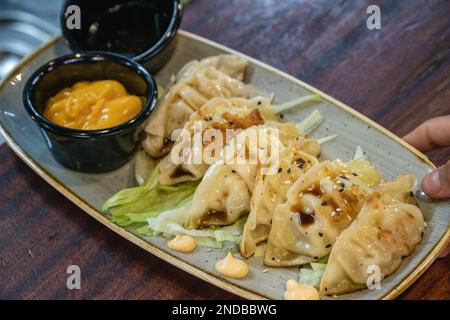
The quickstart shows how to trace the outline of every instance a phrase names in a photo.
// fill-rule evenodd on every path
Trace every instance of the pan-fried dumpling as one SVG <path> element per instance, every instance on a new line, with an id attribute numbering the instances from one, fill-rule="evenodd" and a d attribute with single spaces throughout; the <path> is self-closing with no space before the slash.
<path id="1" fill-rule="evenodd" d="M 183 67 L 179 71 L 175 78 L 175 82 L 179 82 L 188 78 L 192 76 L 196 70 L 208 67 L 214 68 L 226 74 L 227 75 L 240 81 L 244 80 L 247 65 L 247 61 L 241 57 L 229 54 L 220 54 L 222 55 L 208 57 L 201 60 L 193 60 L 189 62 Z"/>
<path id="2" fill-rule="evenodd" d="M 219 164 L 211 166 L 205 175 L 202 181 L 195 191 L 192 202 L 187 214 L 186 227 L 196 229 L 201 227 L 216 226 L 222 226 L 231 224 L 237 220 L 240 216 L 248 212 L 249 208 L 251 193 L 246 182 L 235 169 L 230 166 Z M 251 174 L 256 174 L 256 166 L 248 166 L 247 171 Z"/>
<path id="3" fill-rule="evenodd" d="M 420 210 L 416 205 L 412 191 L 416 182 L 415 176 L 407 175 L 398 176 L 394 181 L 384 183 L 375 191 L 368 198 L 355 221 L 338 238 L 331 252 L 320 286 L 320 295 L 329 295 L 340 294 L 356 290 L 366 286 L 368 277 L 373 271 L 368 272 L 370 266 L 379 266 L 381 280 L 395 271 L 399 266 L 403 258 L 411 254 L 421 240 L 425 225 L 423 216 Z"/>
<path id="4" fill-rule="evenodd" d="M 194 144 L 194 125 L 197 125 L 197 132 L 201 132 L 201 146 L 205 152 L 210 144 L 213 147 L 220 143 L 220 148 L 223 148 L 227 142 L 226 129 L 233 129 L 235 133 L 239 130 L 244 130 L 250 127 L 260 125 L 269 120 L 276 120 L 276 116 L 268 98 L 261 97 L 257 97 L 250 99 L 236 98 L 226 99 L 221 97 L 217 97 L 210 100 L 197 111 L 192 114 L 189 120 L 185 125 L 183 134 L 179 136 L 169 154 L 164 157 L 160 164 L 160 183 L 164 185 L 169 185 L 186 181 L 194 181 L 202 178 L 214 158 L 220 154 L 209 155 L 211 162 L 205 161 L 198 162 L 194 161 L 195 153 L 204 154 L 198 147 L 199 143 Z M 218 129 L 222 135 L 222 141 L 216 141 L 215 137 L 206 137 L 209 129 Z M 234 138 L 232 136 L 227 139 Z"/>
<path id="5" fill-rule="evenodd" d="M 239 245 L 240 254 L 244 257 L 250 257 L 255 251 L 257 244 L 267 239 L 271 227 L 272 215 L 278 205 L 286 201 L 286 195 L 289 189 L 296 180 L 308 169 L 312 166 L 319 164 L 317 158 L 320 154 L 320 145 L 313 139 L 309 137 L 299 137 L 292 146 L 285 149 L 280 155 L 280 160 L 276 170 L 278 174 L 267 175 L 258 172 L 250 204 L 251 209 L 243 230 L 243 238 Z"/>
<path id="6" fill-rule="evenodd" d="M 172 144 L 170 139 L 173 131 L 178 128 L 182 128 L 193 112 L 197 110 L 210 99 L 216 97 L 223 97 L 227 98 L 234 97 L 248 98 L 258 95 L 255 88 L 242 82 L 244 77 L 247 64 L 246 60 L 232 55 L 219 55 L 219 56 L 207 58 L 200 61 L 194 61 L 187 64 L 178 74 L 176 83 L 173 85 L 159 102 L 155 110 L 149 118 L 146 124 L 145 129 L 147 136 L 143 142 L 143 146 L 150 156 L 156 158 L 162 157 L 169 151 Z"/>
<path id="7" fill-rule="evenodd" d="M 232 139 L 224 150 L 224 161 L 214 164 L 208 169 L 200 184 L 197 188 L 193 197 L 191 206 L 187 214 L 187 219 L 186 226 L 189 228 L 196 228 L 208 226 L 220 226 L 232 223 L 242 215 L 249 212 L 250 208 L 250 198 L 254 187 L 255 179 L 258 171 L 263 172 L 262 168 L 267 167 L 269 171 L 272 165 L 270 157 L 264 164 L 259 155 L 261 148 L 268 148 L 267 153 L 283 151 L 286 144 L 292 143 L 289 141 L 298 137 L 298 132 L 292 124 L 288 123 L 269 122 L 264 125 L 251 128 L 245 130 Z M 269 139 L 265 141 L 269 143 L 263 147 L 262 140 L 258 134 L 258 142 L 255 146 L 246 139 L 242 145 L 237 145 L 240 137 L 253 128 L 258 132 L 262 132 L 262 138 L 264 134 L 270 135 L 271 129 L 276 128 L 280 128 L 284 132 L 279 134 L 279 139 L 273 136 L 273 141 Z M 255 159 L 255 161 L 247 161 L 247 163 L 239 163 L 237 156 L 242 154 L 248 159 Z M 294 134 L 291 138 L 287 139 L 289 133 Z M 233 152 L 229 153 L 230 148 L 235 148 Z"/>
<path id="8" fill-rule="evenodd" d="M 287 202 L 278 206 L 273 214 L 271 231 L 268 238 L 267 249 L 264 261 L 266 265 L 275 266 L 294 266 L 308 263 L 326 256 L 330 253 L 332 246 L 341 232 L 349 226 L 356 216 L 370 192 L 370 188 L 349 171 L 347 165 L 339 160 L 325 161 L 309 169 L 292 185 L 287 194 Z"/>

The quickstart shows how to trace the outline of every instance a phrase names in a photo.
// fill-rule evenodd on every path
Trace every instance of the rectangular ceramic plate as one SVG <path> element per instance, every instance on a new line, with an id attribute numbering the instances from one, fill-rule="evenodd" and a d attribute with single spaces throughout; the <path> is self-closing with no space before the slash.
<path id="1" fill-rule="evenodd" d="M 9 146 L 35 171 L 60 192 L 90 215 L 128 240 L 166 261 L 202 279 L 230 292 L 246 298 L 282 299 L 286 280 L 298 277 L 298 268 L 269 268 L 262 265 L 262 258 L 249 258 L 250 274 L 245 280 L 233 280 L 221 278 L 214 271 L 214 263 L 226 254 L 226 249 L 213 250 L 200 247 L 192 254 L 181 254 L 170 250 L 166 245 L 166 239 L 159 237 L 145 238 L 134 235 L 132 230 L 123 229 L 111 223 L 99 210 L 106 199 L 119 190 L 134 185 L 132 162 L 117 170 L 102 174 L 84 174 L 67 169 L 58 164 L 49 153 L 45 140 L 24 109 L 22 102 L 22 91 L 24 84 L 32 72 L 47 61 L 70 52 L 61 38 L 56 38 L 32 54 L 5 79 L 0 87 L 0 130 Z M 251 58 L 245 57 L 250 61 L 246 81 L 270 93 L 275 93 L 275 103 L 284 102 L 311 93 L 319 94 L 324 100 L 318 107 L 327 120 L 313 134 L 316 138 L 338 132 L 338 139 L 324 146 L 322 158 L 350 160 L 357 145 L 361 145 L 374 165 L 388 180 L 406 172 L 413 174 L 420 180 L 433 166 L 432 162 L 394 135 L 349 107 L 306 84 L 290 76 Z M 394 298 L 414 281 L 432 262 L 449 238 L 448 226 L 450 207 L 450 201 L 435 202 L 419 202 L 428 225 L 423 239 L 411 256 L 405 259 L 397 271 L 383 281 L 380 290 L 363 290 L 338 297 L 348 299 L 367 299 Z M 170 76 L 176 73 L 188 61 L 222 53 L 241 54 L 222 46 L 184 31 L 179 31 L 177 49 L 169 62 L 156 76 L 157 82 L 164 87 L 169 83 Z M 300 110 L 293 110 L 285 113 L 285 120 L 299 121 L 312 111 L 313 106 Z"/>

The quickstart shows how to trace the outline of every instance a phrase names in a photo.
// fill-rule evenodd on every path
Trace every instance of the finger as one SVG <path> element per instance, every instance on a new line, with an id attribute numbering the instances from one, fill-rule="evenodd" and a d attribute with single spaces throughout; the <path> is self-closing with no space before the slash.
<path id="1" fill-rule="evenodd" d="M 437 148 L 446 147 L 450 147 L 450 115 L 429 119 L 425 122 L 402 138 L 417 149 L 423 152 L 427 152 Z"/>
<path id="2" fill-rule="evenodd" d="M 450 160 L 446 164 L 434 170 L 423 178 L 421 186 L 423 191 L 427 194 L 432 198 L 450 198 Z"/>
<path id="3" fill-rule="evenodd" d="M 450 252 L 450 243 L 441 253 L 439 256 L 441 258 L 443 258 L 447 256 Z"/>

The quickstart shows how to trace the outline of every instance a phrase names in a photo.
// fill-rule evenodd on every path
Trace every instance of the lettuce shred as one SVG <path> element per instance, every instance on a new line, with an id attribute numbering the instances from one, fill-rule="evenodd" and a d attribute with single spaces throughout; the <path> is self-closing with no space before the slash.
<path id="1" fill-rule="evenodd" d="M 157 218 L 148 218 L 148 225 L 145 229 L 147 235 L 154 235 L 161 234 L 168 238 L 178 235 L 188 235 L 194 238 L 197 244 L 210 247 L 221 248 L 224 241 L 228 241 L 237 244 L 241 241 L 243 229 L 247 216 L 241 217 L 231 225 L 222 227 L 212 227 L 200 229 L 186 229 L 183 225 L 184 217 L 183 213 L 185 213 L 191 201 L 187 201 L 184 205 L 176 209 L 170 210 L 161 214 Z"/>
<path id="2" fill-rule="evenodd" d="M 319 109 L 316 109 L 302 121 L 301 122 L 296 124 L 296 128 L 298 129 L 301 134 L 304 134 L 310 131 L 311 131 L 319 125 L 324 119 L 323 115 L 320 113 Z"/>
<path id="3" fill-rule="evenodd" d="M 321 138 L 316 139 L 317 143 L 320 145 L 324 144 L 337 138 L 339 136 L 336 134 L 331 134 L 333 135 L 329 135 Z"/>
<path id="4" fill-rule="evenodd" d="M 258 244 L 255 250 L 254 256 L 257 257 L 261 257 L 265 256 L 266 251 L 267 247 L 267 245 L 265 241 L 264 243 Z"/>
<path id="5" fill-rule="evenodd" d="M 278 113 L 288 110 L 292 108 L 304 106 L 311 103 L 318 103 L 322 101 L 320 97 L 320 96 L 313 94 L 314 95 L 309 95 L 305 96 L 295 99 L 292 100 L 279 105 L 274 106 L 275 112 Z"/>
<path id="6" fill-rule="evenodd" d="M 148 218 L 155 217 L 167 210 L 178 207 L 184 203 L 194 193 L 199 181 L 181 183 L 171 186 L 167 186 L 159 184 L 159 167 L 158 164 L 148 176 L 142 185 L 136 187 L 124 189 L 120 191 L 107 200 L 102 207 L 102 211 L 111 215 L 111 220 L 118 225 L 123 227 L 135 224 L 146 224 Z M 137 232 L 148 233 L 145 229 L 139 228 Z"/>
<path id="7" fill-rule="evenodd" d="M 300 268 L 299 273 L 299 283 L 309 285 L 319 289 L 321 279 L 326 268 L 327 264 L 328 256 L 318 261 L 310 263 L 310 266 Z"/>

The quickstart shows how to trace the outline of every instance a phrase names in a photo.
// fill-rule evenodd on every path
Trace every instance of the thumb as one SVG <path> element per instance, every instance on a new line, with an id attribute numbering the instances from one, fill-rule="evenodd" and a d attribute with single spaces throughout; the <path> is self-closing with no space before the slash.
<path id="1" fill-rule="evenodd" d="M 450 160 L 446 164 L 434 170 L 423 178 L 421 186 L 423 191 L 430 197 L 438 199 L 439 198 L 450 198 Z"/>

